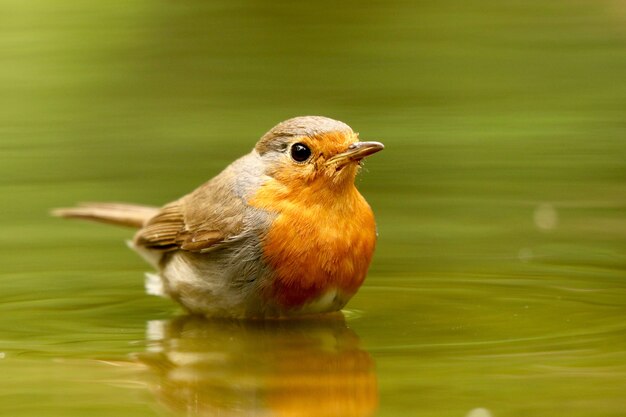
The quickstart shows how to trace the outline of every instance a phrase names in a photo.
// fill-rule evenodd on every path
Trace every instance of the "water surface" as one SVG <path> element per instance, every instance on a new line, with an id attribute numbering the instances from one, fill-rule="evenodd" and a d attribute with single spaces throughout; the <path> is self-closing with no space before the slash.
<path id="1" fill-rule="evenodd" d="M 116 2 L 85 4 L 64 0 L 55 2 L 6 0 L 0 7 L 0 190 L 3 200 L 0 222 L 0 411 L 11 416 L 293 415 L 332 416 L 622 416 L 626 407 L 626 141 L 626 9 L 620 1 L 320 2 L 309 4 L 238 2 Z M 367 282 L 348 306 L 344 318 L 276 324 L 211 321 L 185 317 L 174 303 L 144 294 L 142 275 L 149 267 L 123 244 L 132 231 L 50 218 L 47 210 L 79 201 L 125 201 L 161 205 L 191 190 L 251 148 L 258 137 L 279 120 L 302 114 L 321 114 L 346 121 L 366 140 L 383 140 L 387 149 L 369 160 L 357 184 L 376 212 L 380 238 Z"/>

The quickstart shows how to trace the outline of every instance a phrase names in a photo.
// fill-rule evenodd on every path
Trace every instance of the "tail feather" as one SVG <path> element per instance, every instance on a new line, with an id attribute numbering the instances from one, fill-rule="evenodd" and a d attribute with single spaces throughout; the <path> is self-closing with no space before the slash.
<path id="1" fill-rule="evenodd" d="M 129 204 L 119 203 L 83 203 L 78 206 L 71 208 L 60 208 L 52 211 L 52 215 L 59 217 L 70 218 L 77 218 L 118 225 L 139 228 L 143 226 L 147 221 L 158 213 L 159 208 L 155 207 Z"/>

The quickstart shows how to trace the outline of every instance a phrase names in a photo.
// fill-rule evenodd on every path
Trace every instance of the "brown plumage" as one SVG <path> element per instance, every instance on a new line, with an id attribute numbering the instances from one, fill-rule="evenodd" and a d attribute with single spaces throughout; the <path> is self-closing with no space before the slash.
<path id="1" fill-rule="evenodd" d="M 159 208 L 147 206 L 119 203 L 83 203 L 77 207 L 69 208 L 62 208 L 53 210 L 52 214 L 59 217 L 74 218 L 79 218 L 123 226 L 138 228 L 142 227 L 147 221 L 159 212 Z"/>
<path id="2" fill-rule="evenodd" d="M 218 175 L 189 194 L 160 208 L 120 204 L 87 204 L 76 208 L 55 210 L 54 214 L 64 217 L 76 217 L 139 228 L 132 245 L 159 269 L 160 289 L 151 291 L 171 296 L 191 311 L 208 315 L 239 317 L 279 316 L 334 311 L 342 307 L 363 282 L 373 253 L 376 237 L 374 218 L 369 206 L 353 185 L 362 158 L 383 149 L 379 142 L 359 142 L 356 134 L 345 123 L 319 116 L 306 116 L 287 120 L 277 125 L 261 138 L 251 153 L 234 162 Z"/>

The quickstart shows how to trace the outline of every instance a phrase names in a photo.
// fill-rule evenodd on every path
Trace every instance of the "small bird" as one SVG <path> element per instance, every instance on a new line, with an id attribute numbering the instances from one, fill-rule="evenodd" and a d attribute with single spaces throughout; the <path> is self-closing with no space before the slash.
<path id="1" fill-rule="evenodd" d="M 272 318 L 324 313 L 340 310 L 355 293 L 364 281 L 375 248 L 377 233 L 373 212 L 354 184 L 362 159 L 385 148 L 381 142 L 361 142 L 351 128 L 343 122 L 320 116 L 304 116 L 283 121 L 264 134 L 251 152 L 232 163 L 219 174 L 190 193 L 160 208 L 120 203 L 92 203 L 52 211 L 55 216 L 86 219 L 139 228 L 129 245 L 157 269 L 158 274 L 148 274 L 146 285 L 150 293 L 172 297 L 191 313 L 214 317 L 247 318 Z"/>

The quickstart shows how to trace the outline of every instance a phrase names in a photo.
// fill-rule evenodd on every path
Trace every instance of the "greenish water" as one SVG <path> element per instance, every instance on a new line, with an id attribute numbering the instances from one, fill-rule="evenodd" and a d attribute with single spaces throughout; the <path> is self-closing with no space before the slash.
<path id="1" fill-rule="evenodd" d="M 626 407 L 626 6 L 618 0 L 559 1 L 319 2 L 307 5 L 284 2 L 97 2 L 4 0 L 0 5 L 0 254 L 0 414 L 14 416 L 290 415 L 333 416 L 623 416 Z M 322 114 L 348 122 L 366 140 L 383 140 L 387 149 L 369 161 L 357 184 L 375 210 L 381 239 L 367 281 L 340 319 L 274 324 L 207 321 L 184 317 L 173 303 L 144 294 L 142 273 L 150 269 L 124 245 L 130 230 L 49 218 L 47 210 L 79 201 L 126 201 L 159 205 L 185 194 L 251 148 L 258 137 L 278 121 L 303 114 Z"/>

